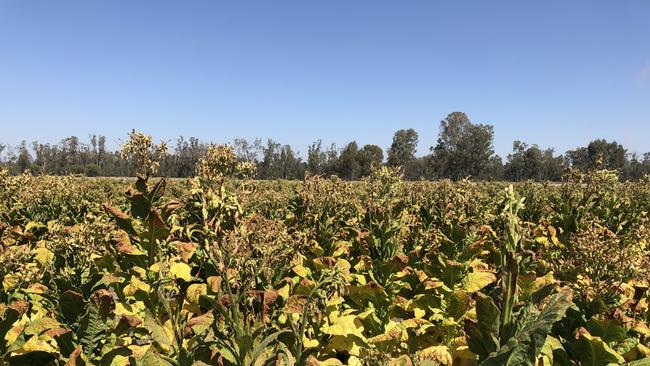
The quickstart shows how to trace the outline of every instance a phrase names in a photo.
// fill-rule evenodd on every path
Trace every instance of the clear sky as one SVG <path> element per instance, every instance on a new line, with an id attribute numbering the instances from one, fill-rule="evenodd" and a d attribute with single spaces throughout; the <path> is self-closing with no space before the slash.
<path id="1" fill-rule="evenodd" d="M 563 152 L 599 137 L 615 140 L 638 152 L 650 151 L 650 1 L 563 1 L 382 1 L 378 0 L 142 1 L 0 0 L 0 142 L 14 144 L 23 139 L 53 142 L 73 134 L 84 140 L 89 133 L 105 134 L 114 148 L 132 127 L 163 139 L 175 139 L 177 135 L 195 136 L 207 141 L 226 142 L 235 137 L 270 138 L 289 144 L 304 154 L 307 145 L 316 139 L 341 146 L 351 140 L 388 147 L 395 129 L 414 128 L 420 133 L 419 153 L 426 153 L 437 137 L 440 120 L 453 111 L 465 111 L 473 121 L 495 125 L 495 150 L 505 157 L 516 138 Z"/>

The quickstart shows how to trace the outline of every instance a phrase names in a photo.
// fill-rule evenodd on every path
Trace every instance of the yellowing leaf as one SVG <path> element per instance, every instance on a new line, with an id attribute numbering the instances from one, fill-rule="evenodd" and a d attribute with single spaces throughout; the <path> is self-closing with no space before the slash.
<path id="1" fill-rule="evenodd" d="M 141 346 L 135 345 L 131 345 L 127 347 L 132 351 L 132 355 L 135 359 L 139 359 L 143 357 L 147 351 L 151 346 L 152 345 L 148 344 L 146 345 Z"/>
<path id="2" fill-rule="evenodd" d="M 43 352 L 55 354 L 58 351 L 47 342 L 41 340 L 34 336 L 29 339 L 24 345 L 14 352 L 16 354 L 25 354 L 33 352 Z"/>
<path id="3" fill-rule="evenodd" d="M 311 275 L 311 271 L 307 268 L 301 265 L 298 265 L 293 267 L 293 272 L 297 274 L 298 276 L 303 277 L 303 278 L 308 276 Z"/>
<path id="4" fill-rule="evenodd" d="M 349 248 L 351 247 L 351 243 L 346 241 L 340 241 L 335 244 L 335 246 L 336 250 L 333 252 L 332 257 L 339 257 L 345 254 L 349 254 Z"/>
<path id="5" fill-rule="evenodd" d="M 314 339 L 310 339 L 305 336 L 304 338 L 303 336 L 303 345 L 306 349 L 311 348 L 315 348 L 319 346 L 319 344 L 318 340 Z"/>
<path id="6" fill-rule="evenodd" d="M 44 223 L 31 221 L 27 223 L 25 227 L 24 232 L 28 232 L 36 228 L 43 228 L 47 227 L 43 224 Z"/>
<path id="7" fill-rule="evenodd" d="M 186 328 L 191 328 L 194 333 L 198 335 L 203 333 L 203 332 L 208 330 L 214 321 L 214 317 L 211 311 L 206 313 L 192 318 L 186 323 Z"/>
<path id="8" fill-rule="evenodd" d="M 344 336 L 335 336 L 331 338 L 329 345 L 331 347 L 338 352 L 345 353 L 355 356 L 359 356 L 362 348 L 362 347 L 366 345 L 357 338 L 359 337 L 353 336 L 348 337 Z"/>
<path id="9" fill-rule="evenodd" d="M 282 299 L 286 301 L 287 300 L 289 296 L 290 287 L 287 283 L 285 286 L 278 290 L 278 294 Z"/>
<path id="10" fill-rule="evenodd" d="M 298 295 L 294 295 L 289 297 L 285 303 L 284 312 L 291 314 L 298 314 L 302 313 L 303 309 L 307 302 L 307 297 Z"/>
<path id="11" fill-rule="evenodd" d="M 146 329 L 150 332 L 152 339 L 166 352 L 170 352 L 172 343 L 168 335 L 167 330 L 156 321 L 151 315 L 147 315 L 145 319 L 144 325 Z"/>
<path id="12" fill-rule="evenodd" d="M 413 364 L 409 356 L 405 355 L 392 359 L 388 362 L 388 366 L 413 366 Z"/>
<path id="13" fill-rule="evenodd" d="M 170 273 L 173 278 L 177 279 L 181 279 L 189 283 L 192 279 L 190 266 L 188 264 L 180 262 L 175 262 L 170 264 Z"/>
<path id="14" fill-rule="evenodd" d="M 637 347 L 638 352 L 644 356 L 642 357 L 650 357 L 650 349 L 647 347 L 641 344 L 638 344 Z"/>
<path id="15" fill-rule="evenodd" d="M 29 288 L 28 287 L 25 291 L 29 293 L 36 294 L 42 294 L 48 291 L 48 289 L 45 285 L 38 283 L 34 283 L 36 284 L 32 284 Z"/>
<path id="16" fill-rule="evenodd" d="M 145 306 L 142 301 L 137 301 L 131 304 L 127 304 L 120 302 L 116 302 L 116 304 L 114 312 L 116 316 L 134 316 L 138 317 L 140 315 L 144 313 Z"/>
<path id="17" fill-rule="evenodd" d="M 15 274 L 8 274 L 4 276 L 2 283 L 5 290 L 10 290 L 16 287 L 20 280 L 19 276 Z"/>
<path id="18" fill-rule="evenodd" d="M 336 294 L 335 295 L 328 299 L 326 305 L 328 308 L 331 307 L 336 307 L 336 306 L 344 303 L 344 299 Z"/>
<path id="19" fill-rule="evenodd" d="M 335 316 L 331 321 L 331 325 L 325 325 L 322 330 L 325 334 L 345 336 L 349 335 L 353 335 L 362 336 L 364 328 L 360 321 L 359 321 L 355 315 L 346 315 L 341 317 Z"/>
<path id="20" fill-rule="evenodd" d="M 371 338 L 368 341 L 369 343 L 374 344 L 396 340 L 401 340 L 405 341 L 409 338 L 406 332 L 403 332 L 402 328 L 396 326 L 393 322 L 389 322 L 384 333 Z"/>
<path id="21" fill-rule="evenodd" d="M 35 249 L 35 260 L 43 266 L 49 264 L 53 261 L 54 257 L 54 253 L 49 250 L 49 249 L 41 247 L 42 248 L 39 248 Z"/>
<path id="22" fill-rule="evenodd" d="M 541 277 L 538 277 L 534 280 L 533 289 L 536 290 L 542 287 L 556 282 L 556 281 L 553 275 L 553 272 L 550 272 L 545 275 Z"/>
<path id="23" fill-rule="evenodd" d="M 127 233 L 123 230 L 119 230 L 115 236 L 116 247 L 117 251 L 124 254 L 133 255 L 144 255 L 145 253 L 135 246 L 132 243 Z"/>
<path id="24" fill-rule="evenodd" d="M 210 286 L 208 287 L 212 293 L 218 293 L 221 291 L 222 277 L 220 276 L 211 276 L 207 278 L 207 284 Z"/>
<path id="25" fill-rule="evenodd" d="M 438 364 L 443 365 L 452 365 L 453 359 L 451 354 L 446 346 L 434 346 L 422 350 L 418 352 L 418 356 L 419 356 L 423 359 L 434 361 Z"/>
<path id="26" fill-rule="evenodd" d="M 22 326 L 14 326 L 7 332 L 4 339 L 9 343 L 7 344 L 11 344 L 16 341 L 18 337 L 22 334 L 23 328 Z"/>
<path id="27" fill-rule="evenodd" d="M 414 310 L 414 314 L 416 318 L 422 318 L 426 315 L 426 311 L 418 307 L 417 306 Z"/>
<path id="28" fill-rule="evenodd" d="M 146 283 L 138 279 L 137 277 L 133 276 L 131 279 L 130 283 L 126 286 L 125 287 L 123 291 L 125 296 L 132 296 L 139 290 L 147 294 L 150 290 L 150 286 Z"/>
<path id="29" fill-rule="evenodd" d="M 322 366 L 336 366 L 343 365 L 343 363 L 339 360 L 334 358 L 330 358 L 323 361 L 319 362 L 319 365 Z"/>
<path id="30" fill-rule="evenodd" d="M 110 364 L 110 366 L 129 366 L 130 364 L 130 360 L 129 356 L 119 355 L 119 354 L 114 356 Z"/>
<path id="31" fill-rule="evenodd" d="M 496 276 L 489 272 L 472 272 L 468 274 L 466 279 L 465 290 L 470 293 L 472 292 L 476 292 L 482 289 L 492 283 L 496 281 Z"/>
<path id="32" fill-rule="evenodd" d="M 354 356 L 350 356 L 348 360 L 348 366 L 363 366 L 363 364 L 361 360 L 357 357 L 353 355 Z"/>
<path id="33" fill-rule="evenodd" d="M 191 284 L 193 285 L 188 286 L 186 300 L 192 304 L 196 305 L 199 303 L 199 299 L 200 295 L 204 295 L 207 294 L 207 285 L 205 284 Z"/>
<path id="34" fill-rule="evenodd" d="M 60 323 L 56 320 L 48 317 L 44 317 L 33 321 L 23 330 L 26 335 L 35 335 L 37 336 L 47 330 L 56 328 L 60 327 Z"/>
<path id="35" fill-rule="evenodd" d="M 469 350 L 468 346 L 460 346 L 455 350 L 453 354 L 453 358 L 459 366 L 465 366 L 476 365 L 476 361 L 477 357 L 474 353 Z"/>

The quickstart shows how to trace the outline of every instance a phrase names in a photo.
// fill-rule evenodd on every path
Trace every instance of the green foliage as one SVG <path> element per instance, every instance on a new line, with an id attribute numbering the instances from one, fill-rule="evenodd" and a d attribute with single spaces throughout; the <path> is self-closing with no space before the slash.
<path id="1" fill-rule="evenodd" d="M 5 364 L 106 365 L 478 365 L 574 365 L 643 364 L 650 355 L 650 322 L 647 262 L 647 209 L 650 205 L 650 190 L 646 183 L 619 183 L 610 172 L 590 173 L 559 185 L 480 183 L 470 181 L 406 182 L 400 168 L 372 167 L 369 178 L 351 183 L 335 177 L 307 176 L 303 182 L 234 180 L 239 162 L 228 147 L 213 147 L 202 163 L 204 175 L 186 181 L 154 180 L 144 173 L 129 181 L 0 174 L 0 358 Z M 267 169 L 275 169 L 273 161 L 283 154 L 272 150 Z"/>
<path id="2" fill-rule="evenodd" d="M 459 112 L 452 112 L 440 124 L 440 133 L 436 146 L 431 148 L 433 155 L 434 164 L 439 176 L 456 180 L 462 179 L 471 176 L 480 176 L 489 163 L 490 159 L 494 153 L 493 146 L 494 131 L 492 125 L 473 124 L 465 113 Z"/>

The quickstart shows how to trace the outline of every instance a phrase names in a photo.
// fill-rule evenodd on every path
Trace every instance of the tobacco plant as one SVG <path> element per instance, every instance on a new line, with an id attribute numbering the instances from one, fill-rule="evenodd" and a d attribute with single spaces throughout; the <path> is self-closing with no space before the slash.
<path id="1" fill-rule="evenodd" d="M 0 174 L 0 365 L 235 365 L 239 366 L 428 365 L 648 365 L 650 357 L 650 282 L 648 264 L 650 186 L 647 182 L 621 183 L 614 172 L 596 170 L 582 175 L 571 171 L 562 185 L 525 183 L 514 185 L 469 181 L 405 182 L 396 168 L 375 168 L 370 178 L 352 183 L 334 177 L 308 176 L 302 181 L 252 181 L 253 164 L 238 160 L 229 146 L 212 146 L 198 164 L 197 177 L 181 181 L 154 177 L 166 146 L 153 144 L 153 138 L 133 131 L 124 147 L 136 173 L 135 179 L 119 180 Z"/>

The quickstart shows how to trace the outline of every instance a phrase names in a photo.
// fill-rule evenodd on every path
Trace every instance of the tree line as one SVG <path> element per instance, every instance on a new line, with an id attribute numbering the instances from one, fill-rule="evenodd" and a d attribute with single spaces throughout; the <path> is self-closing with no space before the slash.
<path id="1" fill-rule="evenodd" d="M 305 159 L 289 145 L 279 143 L 271 139 L 249 141 L 238 137 L 232 143 L 239 160 L 256 163 L 258 179 L 301 179 L 307 173 L 339 176 L 343 179 L 354 180 L 370 175 L 371 167 L 383 164 L 402 167 L 405 178 L 411 180 L 448 178 L 454 180 L 470 177 L 477 180 L 542 181 L 560 181 L 568 167 L 584 171 L 597 168 L 616 169 L 623 180 L 637 180 L 650 172 L 650 152 L 640 156 L 629 152 L 618 142 L 599 139 L 558 156 L 552 148 L 543 149 L 536 145 L 518 141 L 513 142 L 513 150 L 504 159 L 495 153 L 493 148 L 494 130 L 492 125 L 471 122 L 465 113 L 453 112 L 440 122 L 440 130 L 436 143 L 425 156 L 416 156 L 419 137 L 414 129 L 402 129 L 395 132 L 391 145 L 384 151 L 380 146 L 372 144 L 359 146 L 355 140 L 340 148 L 333 144 L 325 147 L 320 139 L 309 145 Z M 29 144 L 25 141 L 16 146 L 0 145 L 0 164 L 15 174 L 21 173 L 61 175 L 80 174 L 91 176 L 131 176 L 135 167 L 116 151 L 108 151 L 105 136 L 91 135 L 86 143 L 75 136 L 68 137 L 55 144 L 35 142 Z M 196 164 L 210 144 L 193 137 L 187 139 L 181 136 L 175 141 L 169 153 L 161 160 L 159 174 L 171 177 L 188 177 L 194 174 Z"/>

